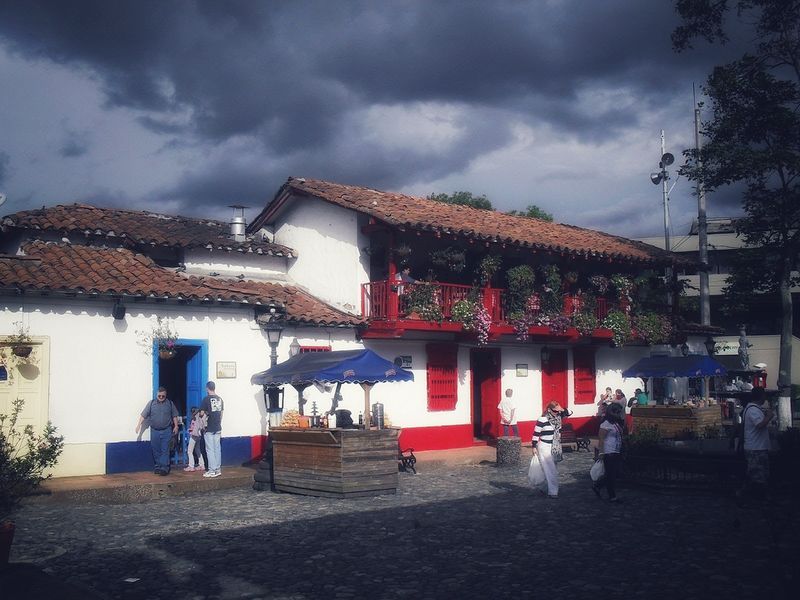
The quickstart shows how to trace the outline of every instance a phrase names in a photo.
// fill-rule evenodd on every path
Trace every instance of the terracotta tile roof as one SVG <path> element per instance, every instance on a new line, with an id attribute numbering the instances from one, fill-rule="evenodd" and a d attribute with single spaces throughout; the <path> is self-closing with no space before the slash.
<path id="1" fill-rule="evenodd" d="M 205 247 L 210 249 L 293 257 L 294 253 L 290 248 L 260 240 L 249 239 L 243 242 L 235 242 L 230 235 L 230 224 L 219 221 L 167 215 L 144 211 L 103 208 L 80 204 L 55 206 L 19 212 L 3 217 L 2 222 L 3 227 L 45 231 L 105 238 L 127 244 L 192 248 Z"/>
<path id="2" fill-rule="evenodd" d="M 223 279 L 186 275 L 160 266 L 147 257 L 123 248 L 105 248 L 49 242 L 35 241 L 23 246 L 24 256 L 0 256 L 0 291 L 50 294 L 124 296 L 156 299 L 243 304 L 278 308 L 290 322 L 320 325 L 341 326 L 355 326 L 363 320 L 338 310 L 293 286 L 251 280 Z"/>
<path id="3" fill-rule="evenodd" d="M 422 198 L 312 179 L 290 178 L 273 200 L 251 224 L 249 230 L 256 230 L 270 219 L 291 194 L 314 196 L 343 207 L 369 215 L 393 226 L 456 235 L 477 240 L 501 243 L 587 259 L 602 259 L 654 263 L 672 263 L 673 256 L 659 248 L 602 232 L 530 218 L 507 215 L 503 213 L 447 204 Z"/>

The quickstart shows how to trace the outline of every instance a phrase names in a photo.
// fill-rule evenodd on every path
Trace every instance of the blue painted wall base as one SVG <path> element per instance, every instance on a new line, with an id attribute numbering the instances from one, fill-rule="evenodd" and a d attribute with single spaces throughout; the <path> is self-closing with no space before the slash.
<path id="1" fill-rule="evenodd" d="M 106 444 L 106 474 L 152 471 L 154 466 L 152 456 L 150 441 L 141 441 L 139 442 L 119 442 Z M 232 437 L 228 438 L 223 435 L 221 442 L 222 466 L 238 466 L 251 459 L 252 438 L 248 436 Z"/>

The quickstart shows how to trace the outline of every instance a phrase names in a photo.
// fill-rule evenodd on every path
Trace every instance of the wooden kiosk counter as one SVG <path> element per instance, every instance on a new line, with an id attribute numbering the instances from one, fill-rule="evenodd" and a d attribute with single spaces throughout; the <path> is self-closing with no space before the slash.
<path id="1" fill-rule="evenodd" d="M 663 437 L 673 437 L 688 431 L 692 431 L 698 435 L 702 434 L 705 427 L 719 427 L 721 423 L 721 411 L 720 406 L 716 405 L 701 407 L 675 406 L 657 406 L 634 407 L 631 409 L 634 431 L 638 428 L 645 427 L 657 427 Z"/>
<path id="2" fill-rule="evenodd" d="M 276 490 L 315 496 L 337 497 L 342 498 L 396 493 L 398 482 L 398 439 L 400 430 L 396 428 L 377 429 L 371 430 L 279 427 L 270 429 L 273 445 L 274 466 L 273 481 Z"/>

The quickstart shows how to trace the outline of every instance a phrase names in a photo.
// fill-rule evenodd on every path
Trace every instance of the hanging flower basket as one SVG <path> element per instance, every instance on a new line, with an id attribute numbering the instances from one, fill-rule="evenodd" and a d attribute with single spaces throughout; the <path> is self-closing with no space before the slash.
<path id="1" fill-rule="evenodd" d="M 24 345 L 18 345 L 12 347 L 12 351 L 14 355 L 21 358 L 25 358 L 29 357 L 32 352 L 33 348 L 32 346 Z"/>
<path id="2" fill-rule="evenodd" d="M 163 360 L 168 360 L 173 358 L 176 354 L 176 350 L 173 348 L 166 348 L 164 349 L 159 349 L 159 358 Z"/>

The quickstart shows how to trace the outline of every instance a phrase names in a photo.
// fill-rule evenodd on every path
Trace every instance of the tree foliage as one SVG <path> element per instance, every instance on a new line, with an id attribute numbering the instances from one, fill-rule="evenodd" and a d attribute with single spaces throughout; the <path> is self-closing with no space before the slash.
<path id="1" fill-rule="evenodd" d="M 676 9 L 683 22 L 673 33 L 673 45 L 678 52 L 689 49 L 698 37 L 712 43 L 728 43 L 730 31 L 736 29 L 752 44 L 740 58 L 713 70 L 704 88 L 712 107 L 711 119 L 702 124 L 706 141 L 702 150 L 685 152 L 688 160 L 681 172 L 690 178 L 701 182 L 709 191 L 738 181 L 745 186 L 742 204 L 745 216 L 736 221 L 737 232 L 748 245 L 762 248 L 761 254 L 770 258 L 769 266 L 763 263 L 762 277 L 755 281 L 753 267 L 741 264 L 730 279 L 728 290 L 734 303 L 756 288 L 779 296 L 782 308 L 782 341 L 779 385 L 783 391 L 788 389 L 790 379 L 792 314 L 791 277 L 800 257 L 800 80 L 800 0 L 676 0 Z M 739 22 L 731 26 L 728 19 L 735 19 Z"/>
<path id="2" fill-rule="evenodd" d="M 457 191 L 451 194 L 442 193 L 436 194 L 429 194 L 428 199 L 451 204 L 467 206 L 474 208 L 486 210 L 495 210 L 488 198 L 484 195 L 477 196 L 470 192 L 466 191 Z"/>
<path id="3" fill-rule="evenodd" d="M 512 210 L 505 213 L 514 216 L 520 216 L 539 219 L 550 222 L 553 222 L 553 215 L 545 211 L 536 205 L 531 204 L 523 211 Z"/>

